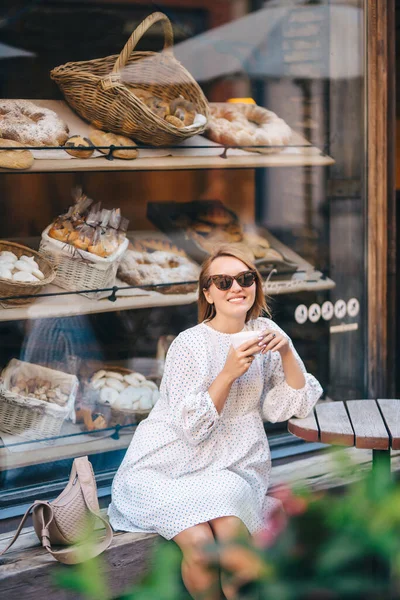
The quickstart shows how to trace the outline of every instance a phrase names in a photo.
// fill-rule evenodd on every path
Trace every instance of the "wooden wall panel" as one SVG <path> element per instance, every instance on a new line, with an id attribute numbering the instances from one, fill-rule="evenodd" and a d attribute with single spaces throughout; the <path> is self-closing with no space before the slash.
<path id="1" fill-rule="evenodd" d="M 388 308 L 395 292 L 392 285 L 388 285 L 389 250 L 395 232 L 393 223 L 388 220 L 392 213 L 394 180 L 392 157 L 389 151 L 394 130 L 394 124 L 391 106 L 393 54 L 394 19 L 394 0 L 381 1 L 367 0 L 367 94 L 368 158 L 367 166 L 368 216 L 367 230 L 368 238 L 368 383 L 370 397 L 381 397 L 386 394 L 394 374 L 389 372 L 388 365 L 392 361 L 392 339 L 395 329 L 394 323 L 390 322 Z M 390 360 L 388 354 L 388 347 L 391 351 Z"/>

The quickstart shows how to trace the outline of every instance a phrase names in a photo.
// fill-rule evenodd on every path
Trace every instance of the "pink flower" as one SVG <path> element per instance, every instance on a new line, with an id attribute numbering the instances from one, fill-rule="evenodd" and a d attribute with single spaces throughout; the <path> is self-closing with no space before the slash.
<path id="1" fill-rule="evenodd" d="M 255 546 L 259 548 L 265 548 L 270 547 L 273 545 L 280 534 L 286 527 L 288 521 L 287 516 L 281 507 L 277 507 L 269 516 L 266 521 L 264 529 L 253 536 Z"/>
<path id="2" fill-rule="evenodd" d="M 283 504 L 283 508 L 287 515 L 292 516 L 296 516 L 302 514 L 307 511 L 308 504 L 307 500 L 301 496 L 295 495 L 289 487 L 285 485 L 281 485 L 273 491 L 272 496 L 277 499 Z"/>

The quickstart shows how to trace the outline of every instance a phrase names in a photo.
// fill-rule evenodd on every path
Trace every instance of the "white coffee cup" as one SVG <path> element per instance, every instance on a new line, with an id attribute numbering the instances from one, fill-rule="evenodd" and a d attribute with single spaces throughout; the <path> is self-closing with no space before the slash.
<path id="1" fill-rule="evenodd" d="M 262 331 L 242 331 L 231 335 L 231 343 L 234 348 L 237 348 L 243 344 L 248 341 L 254 340 L 255 343 L 258 339 L 258 338 Z"/>

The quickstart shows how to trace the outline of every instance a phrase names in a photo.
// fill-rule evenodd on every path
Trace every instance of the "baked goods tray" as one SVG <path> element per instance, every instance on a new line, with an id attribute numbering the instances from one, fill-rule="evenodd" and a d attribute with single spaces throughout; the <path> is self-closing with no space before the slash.
<path id="1" fill-rule="evenodd" d="M 206 242 L 212 243 L 211 236 L 220 234 L 224 236 L 214 244 L 239 242 L 241 229 L 246 233 L 246 228 L 241 228 L 237 215 L 221 202 L 212 200 L 204 200 L 185 203 L 173 202 L 147 203 L 147 216 L 150 221 L 168 236 L 173 243 L 184 250 L 191 258 L 200 264 L 208 257 L 209 253 L 202 244 Z M 268 238 L 268 231 L 252 226 L 249 230 L 251 234 L 255 234 L 267 241 L 272 251 L 269 256 L 256 258 L 254 262 L 262 274 L 267 276 L 274 268 L 279 275 L 289 275 L 295 273 L 298 269 L 298 262 L 287 255 L 285 246 L 278 251 Z M 206 216 L 202 220 L 202 215 L 210 211 L 219 211 L 219 217 L 225 217 L 225 225 L 210 226 Z M 201 233 L 205 228 L 209 230 L 209 234 Z"/>
<path id="2" fill-rule="evenodd" d="M 190 138 L 178 146 L 167 148 L 159 148 L 139 147 L 139 156 L 136 160 L 108 159 L 97 150 L 90 158 L 84 159 L 72 157 L 61 148 L 47 149 L 41 149 L 37 148 L 33 150 L 35 160 L 29 172 L 67 171 L 144 170 L 210 169 L 245 168 L 284 166 L 329 165 L 335 163 L 334 159 L 326 155 L 319 149 L 311 145 L 303 136 L 294 132 L 293 137 L 289 145 L 281 152 L 265 155 L 234 148 L 226 149 L 200 135 Z M 32 100 L 35 104 L 55 111 L 61 119 L 66 122 L 69 128 L 70 135 L 80 135 L 88 138 L 89 130 L 89 124 L 82 120 L 64 101 L 50 100 Z"/>

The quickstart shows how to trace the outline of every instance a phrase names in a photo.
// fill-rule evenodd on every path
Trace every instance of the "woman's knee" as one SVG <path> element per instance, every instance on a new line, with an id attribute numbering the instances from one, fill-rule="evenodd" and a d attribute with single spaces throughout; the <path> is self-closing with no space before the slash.
<path id="1" fill-rule="evenodd" d="M 212 529 L 208 523 L 201 523 L 183 531 L 173 538 L 175 542 L 180 548 L 186 561 L 203 563 L 205 561 L 204 548 L 208 545 L 213 544 L 215 540 Z"/>
<path id="2" fill-rule="evenodd" d="M 247 528 L 242 521 L 238 517 L 232 516 L 226 516 L 217 518 L 210 521 L 211 528 L 216 538 L 221 541 L 225 541 L 237 538 L 250 537 L 250 535 Z"/>

